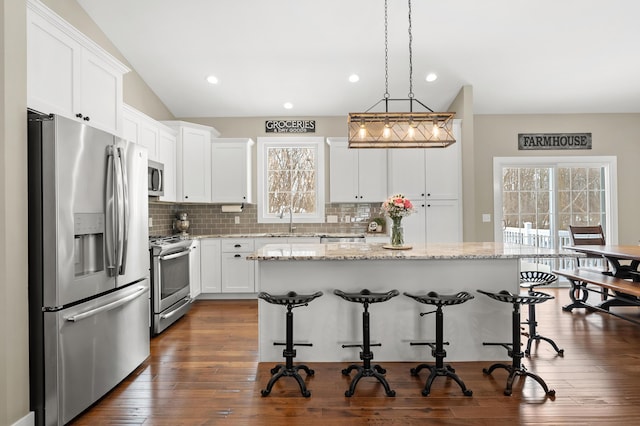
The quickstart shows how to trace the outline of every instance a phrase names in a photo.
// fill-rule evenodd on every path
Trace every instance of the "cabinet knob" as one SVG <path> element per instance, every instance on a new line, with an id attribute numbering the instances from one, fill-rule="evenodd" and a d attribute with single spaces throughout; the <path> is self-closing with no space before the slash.
<path id="1" fill-rule="evenodd" d="M 80 113 L 77 113 L 75 116 L 78 118 L 82 118 L 84 116 Z"/>
<path id="2" fill-rule="evenodd" d="M 355 199 L 359 198 L 357 197 L 359 196 L 355 195 Z"/>
<path id="3" fill-rule="evenodd" d="M 234 247 L 236 248 L 240 248 L 241 246 L 241 244 L 235 244 Z"/>
<path id="4" fill-rule="evenodd" d="M 235 254 L 234 256 L 235 258 L 239 258 L 242 256 L 239 254 Z"/>
<path id="5" fill-rule="evenodd" d="M 423 193 L 420 195 L 423 197 L 426 195 Z"/>
<path id="6" fill-rule="evenodd" d="M 430 193 L 426 193 L 428 194 L 426 195 L 430 197 L 432 195 Z"/>
<path id="7" fill-rule="evenodd" d="M 90 121 L 90 117 L 86 116 L 82 119 L 85 121 Z"/>
<path id="8" fill-rule="evenodd" d="M 425 204 L 422 204 L 421 207 L 425 207 Z"/>
<path id="9" fill-rule="evenodd" d="M 184 198 L 187 199 L 188 199 L 188 195 L 185 195 Z"/>
<path id="10" fill-rule="evenodd" d="M 428 203 L 427 207 L 431 207 L 430 203 L 429 205 Z"/>

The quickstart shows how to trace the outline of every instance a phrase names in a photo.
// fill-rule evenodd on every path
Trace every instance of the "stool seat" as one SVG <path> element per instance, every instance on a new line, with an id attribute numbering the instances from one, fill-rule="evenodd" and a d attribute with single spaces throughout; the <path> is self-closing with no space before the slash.
<path id="1" fill-rule="evenodd" d="M 493 299 L 498 301 L 512 304 L 512 341 L 509 343 L 489 343 L 483 342 L 483 345 L 494 345 L 503 346 L 507 351 L 512 360 L 512 364 L 496 363 L 487 368 L 483 369 L 483 373 L 488 375 L 492 373 L 495 369 L 500 368 L 507 370 L 509 374 L 504 394 L 508 396 L 512 395 L 512 387 L 516 376 L 530 377 L 540 384 L 548 396 L 555 397 L 555 390 L 549 388 L 543 379 L 539 376 L 528 371 L 521 363 L 524 354 L 521 350 L 520 315 L 520 305 L 529 305 L 530 307 L 554 298 L 553 296 L 543 293 L 531 290 L 526 294 L 514 294 L 506 290 L 503 290 L 497 293 L 480 290 L 476 290 L 480 293 L 484 294 Z"/>
<path id="2" fill-rule="evenodd" d="M 450 306 L 464 303 L 475 297 L 467 292 L 459 292 L 455 294 L 447 295 L 443 295 L 432 291 L 424 295 L 416 295 L 405 292 L 404 295 L 424 304 L 436 306 L 436 310 L 419 314 L 422 316 L 433 313 L 436 314 L 436 342 L 410 342 L 410 346 L 419 345 L 428 345 L 432 350 L 432 355 L 436 360 L 435 365 L 423 363 L 409 370 L 412 376 L 417 376 L 422 369 L 428 369 L 430 373 L 421 394 L 427 397 L 430 393 L 431 387 L 436 377 L 441 376 L 448 377 L 454 380 L 460 387 L 465 396 L 472 396 L 473 393 L 458 376 L 450 365 L 443 363 L 446 356 L 444 346 L 450 343 L 444 341 L 444 318 L 442 310 L 443 306 Z"/>
<path id="3" fill-rule="evenodd" d="M 548 285 L 557 280 L 557 276 L 555 274 L 539 271 L 520 271 L 520 286 L 523 288 L 532 288 L 540 286 Z"/>
<path id="4" fill-rule="evenodd" d="M 261 292 L 258 294 L 258 298 L 262 299 L 269 303 L 273 304 L 286 305 L 303 305 L 307 304 L 313 300 L 323 295 L 321 291 L 316 292 L 312 294 L 306 295 L 297 294 L 296 292 L 292 291 L 282 295 L 273 295 L 265 292 Z"/>
<path id="5" fill-rule="evenodd" d="M 528 305 L 542 303 L 554 298 L 554 297 L 548 294 L 540 292 L 531 292 L 527 294 L 514 294 L 506 290 L 503 290 L 497 293 L 494 293 L 481 290 L 477 290 L 478 292 L 486 295 L 496 300 L 503 302 L 522 305 L 524 304 Z"/>
<path id="6" fill-rule="evenodd" d="M 444 306 L 455 305 L 463 303 L 474 298 L 475 297 L 467 292 L 460 292 L 455 294 L 449 295 L 443 295 L 432 291 L 424 295 L 416 295 L 405 292 L 404 295 L 413 299 L 421 303 L 438 306 Z"/>
<path id="7" fill-rule="evenodd" d="M 537 331 L 537 325 L 535 308 L 535 304 L 528 305 L 529 318 L 521 324 L 527 324 L 529 329 L 527 333 L 522 333 L 529 338 L 528 339 L 524 355 L 529 356 L 531 352 L 531 348 L 533 341 L 538 341 L 542 340 L 548 342 L 560 356 L 564 356 L 564 350 L 559 348 L 557 344 L 551 339 L 540 335 Z M 533 293 L 536 287 L 548 285 L 557 280 L 557 276 L 555 274 L 539 271 L 520 271 L 520 287 L 527 289 L 529 294 Z"/>
<path id="8" fill-rule="evenodd" d="M 259 293 L 257 297 L 269 303 L 286 307 L 286 343 L 274 342 L 274 345 L 286 346 L 283 352 L 283 356 L 286 360 L 285 364 L 279 364 L 271 369 L 272 376 L 268 383 L 267 388 L 261 391 L 261 395 L 265 397 L 269 395 L 275 383 L 282 377 L 293 377 L 297 382 L 300 388 L 301 394 L 305 397 L 309 397 L 311 394 L 299 373 L 298 370 L 304 370 L 308 376 L 314 376 L 314 371 L 304 364 L 294 365 L 292 360 L 296 355 L 296 351 L 293 346 L 313 346 L 309 343 L 299 344 L 293 342 L 293 309 L 304 306 L 308 306 L 309 302 L 323 295 L 321 291 L 306 295 L 297 294 L 296 292 L 292 291 L 282 295 L 274 295 L 264 292 Z"/>
<path id="9" fill-rule="evenodd" d="M 387 292 L 383 293 L 374 293 L 367 289 L 364 289 L 359 292 L 355 293 L 346 293 L 340 290 L 334 290 L 334 294 L 348 301 L 356 303 L 378 303 L 387 301 L 392 298 L 399 295 L 398 290 L 391 290 Z"/>
<path id="10" fill-rule="evenodd" d="M 349 293 L 335 289 L 334 294 L 349 302 L 359 303 L 363 304 L 362 325 L 363 344 L 342 344 L 343 348 L 359 347 L 363 350 L 360 353 L 360 358 L 363 362 L 362 365 L 352 364 L 342 371 L 342 375 L 349 375 L 353 369 L 358 373 L 352 378 L 349 388 L 345 393 L 346 398 L 354 394 L 357 384 L 362 377 L 374 377 L 381 383 L 384 388 L 387 395 L 391 397 L 395 396 L 395 391 L 391 389 L 384 375 L 387 371 L 379 365 L 370 365 L 374 355 L 371 350 L 371 346 L 381 346 L 381 343 L 373 344 L 370 341 L 370 314 L 368 310 L 370 304 L 384 302 L 399 295 L 399 291 L 395 289 L 387 292 L 372 292 L 368 289 L 364 289 L 356 293 Z"/>

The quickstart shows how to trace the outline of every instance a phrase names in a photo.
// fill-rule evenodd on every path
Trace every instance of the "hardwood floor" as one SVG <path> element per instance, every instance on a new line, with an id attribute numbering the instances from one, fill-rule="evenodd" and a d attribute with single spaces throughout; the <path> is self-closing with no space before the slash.
<path id="1" fill-rule="evenodd" d="M 482 362 L 453 363 L 456 372 L 473 392 L 473 397 L 465 397 L 453 381 L 440 377 L 436 379 L 429 396 L 423 398 L 421 391 L 428 373 L 424 369 L 419 378 L 410 376 L 409 369 L 416 364 L 402 363 L 383 363 L 392 389 L 396 390 L 396 397 L 387 397 L 380 384 L 371 378 L 363 378 L 352 398 L 343 396 L 350 379 L 341 375 L 342 363 L 314 363 L 315 376 L 306 379 L 312 397 L 303 398 L 294 379 L 284 378 L 277 383 L 268 397 L 261 397 L 260 392 L 268 381 L 273 364 L 257 364 L 257 301 L 197 301 L 188 315 L 151 342 L 151 357 L 120 385 L 72 423 L 77 426 L 134 424 L 155 425 L 409 425 L 417 424 L 492 425 L 534 424 L 539 425 L 621 425 L 640 424 L 640 327 L 608 315 L 578 311 L 571 313 L 563 312 L 560 307 L 568 302 L 567 289 L 544 289 L 557 297 L 538 306 L 539 333 L 554 339 L 565 352 L 565 357 L 559 357 L 546 342 L 534 345 L 533 356 L 522 362 L 529 370 L 538 374 L 557 392 L 554 399 L 547 398 L 539 385 L 532 380 L 516 379 L 513 396 L 503 396 L 507 373 L 497 369 L 492 376 L 485 376 L 481 370 L 490 363 Z M 621 308 L 640 318 L 638 308 Z"/>

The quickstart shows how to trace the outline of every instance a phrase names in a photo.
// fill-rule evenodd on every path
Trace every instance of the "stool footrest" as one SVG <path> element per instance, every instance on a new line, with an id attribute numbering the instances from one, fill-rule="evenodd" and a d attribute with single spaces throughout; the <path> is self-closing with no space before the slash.
<path id="1" fill-rule="evenodd" d="M 351 348 L 356 347 L 363 348 L 363 344 L 344 344 L 340 346 L 343 348 Z M 380 343 L 372 343 L 368 346 L 374 347 L 378 347 L 383 345 Z"/>
<path id="2" fill-rule="evenodd" d="M 305 346 L 310 347 L 314 345 L 311 343 L 293 343 L 293 346 Z M 286 342 L 274 342 L 273 345 L 276 346 L 286 346 Z"/>
<path id="3" fill-rule="evenodd" d="M 410 342 L 410 346 L 415 346 L 426 345 L 432 347 L 438 343 L 436 342 L 422 342 L 418 341 L 416 342 Z M 451 343 L 447 342 L 444 342 L 441 344 L 445 345 L 449 345 Z"/>

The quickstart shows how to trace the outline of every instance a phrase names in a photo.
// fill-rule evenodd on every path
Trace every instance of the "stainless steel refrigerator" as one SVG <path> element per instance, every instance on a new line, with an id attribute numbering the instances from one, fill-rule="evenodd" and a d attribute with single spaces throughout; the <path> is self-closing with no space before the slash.
<path id="1" fill-rule="evenodd" d="M 67 423 L 105 394 L 139 366 L 149 355 L 149 277 L 147 171 L 147 150 L 102 131 L 60 116 L 38 114 L 30 111 L 28 115 L 29 184 L 29 276 L 31 409 L 36 413 L 36 425 L 61 425 Z"/>

